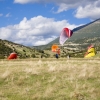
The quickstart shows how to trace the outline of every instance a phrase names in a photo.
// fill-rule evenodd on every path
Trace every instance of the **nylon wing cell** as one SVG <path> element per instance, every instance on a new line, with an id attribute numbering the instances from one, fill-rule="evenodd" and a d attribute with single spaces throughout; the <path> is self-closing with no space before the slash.
<path id="1" fill-rule="evenodd" d="M 60 36 L 59 42 L 62 46 L 64 44 L 66 40 L 72 36 L 73 32 L 68 28 L 64 28 L 61 33 Z"/>

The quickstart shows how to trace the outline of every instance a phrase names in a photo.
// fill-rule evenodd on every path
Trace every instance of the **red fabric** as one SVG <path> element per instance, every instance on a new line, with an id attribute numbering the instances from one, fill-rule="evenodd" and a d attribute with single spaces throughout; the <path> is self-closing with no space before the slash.
<path id="1" fill-rule="evenodd" d="M 15 53 L 11 53 L 9 57 L 7 58 L 10 59 L 16 59 L 17 58 L 17 54 Z"/>
<path id="2" fill-rule="evenodd" d="M 64 28 L 64 31 L 66 35 L 68 38 L 72 36 L 73 32 L 69 29 L 68 28 Z"/>
<path id="3" fill-rule="evenodd" d="M 91 45 L 88 47 L 88 51 L 89 49 L 94 47 L 95 46 Z"/>

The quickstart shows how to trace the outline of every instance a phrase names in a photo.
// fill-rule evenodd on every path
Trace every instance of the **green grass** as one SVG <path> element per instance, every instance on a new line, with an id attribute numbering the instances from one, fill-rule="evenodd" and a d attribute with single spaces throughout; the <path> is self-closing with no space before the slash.
<path id="1" fill-rule="evenodd" d="M 100 59 L 95 59 L 97 58 L 91 59 L 87 59 L 81 58 L 83 59 L 64 59 L 46 58 L 48 59 L 42 58 L 44 59 L 29 59 L 5 60 L 0 60 L 0 100 L 100 100 Z"/>

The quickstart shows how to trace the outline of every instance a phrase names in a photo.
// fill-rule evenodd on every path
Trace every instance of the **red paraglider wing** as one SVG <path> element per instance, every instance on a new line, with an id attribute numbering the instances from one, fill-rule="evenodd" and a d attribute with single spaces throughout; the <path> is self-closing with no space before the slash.
<path id="1" fill-rule="evenodd" d="M 17 58 L 17 54 L 15 53 L 11 53 L 8 58 L 9 59 L 16 59 Z"/>
<path id="2" fill-rule="evenodd" d="M 64 28 L 61 33 L 59 42 L 60 42 L 61 45 L 63 45 L 66 40 L 71 37 L 73 33 L 70 29 L 66 28 Z"/>

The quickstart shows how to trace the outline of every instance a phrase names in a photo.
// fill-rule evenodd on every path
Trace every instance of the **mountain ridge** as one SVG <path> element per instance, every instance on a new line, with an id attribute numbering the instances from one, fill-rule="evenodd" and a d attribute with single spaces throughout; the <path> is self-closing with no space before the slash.
<path id="1" fill-rule="evenodd" d="M 100 18 L 96 20 L 86 24 L 78 27 L 72 30 L 73 32 L 73 33 L 72 37 L 67 40 L 64 44 L 65 47 L 65 45 L 76 44 L 81 44 L 81 48 L 84 48 L 82 49 L 86 48 L 89 44 L 92 44 L 97 45 L 100 41 Z M 35 48 L 43 50 L 46 49 L 50 49 L 53 44 L 61 45 L 59 43 L 59 37 L 56 38 L 56 39 L 45 45 L 39 46 L 32 46 Z"/>

